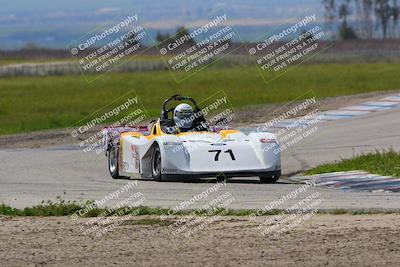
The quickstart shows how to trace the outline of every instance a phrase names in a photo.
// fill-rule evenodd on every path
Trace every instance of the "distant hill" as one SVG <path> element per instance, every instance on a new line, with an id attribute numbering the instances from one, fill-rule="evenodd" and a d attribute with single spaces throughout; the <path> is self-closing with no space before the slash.
<path id="1" fill-rule="evenodd" d="M 205 20 L 213 11 L 223 9 L 234 23 L 244 41 L 251 40 L 260 37 L 268 31 L 276 27 L 290 24 L 290 22 L 305 16 L 315 13 L 322 20 L 322 7 L 319 0 L 236 0 L 219 1 L 205 0 L 201 1 L 195 0 L 173 0 L 169 1 L 161 0 L 147 1 L 117 0 L 109 1 L 87 0 L 83 1 L 79 0 L 60 1 L 48 0 L 30 0 L 6 1 L 0 0 L 1 7 L 0 12 L 0 49 L 14 49 L 22 47 L 29 43 L 33 43 L 39 46 L 54 48 L 65 48 L 69 43 L 90 31 L 102 23 L 134 12 L 138 13 L 140 20 L 154 37 L 158 31 L 173 33 L 178 26 L 198 24 Z"/>

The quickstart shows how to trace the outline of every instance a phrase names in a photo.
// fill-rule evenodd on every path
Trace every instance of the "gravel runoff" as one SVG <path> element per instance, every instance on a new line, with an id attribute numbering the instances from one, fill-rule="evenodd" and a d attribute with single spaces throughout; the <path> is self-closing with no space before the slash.
<path id="1" fill-rule="evenodd" d="M 308 220 L 301 223 L 288 232 L 275 236 L 269 235 L 263 236 L 258 228 L 259 224 L 271 217 L 256 217 L 255 222 L 246 217 L 222 217 L 212 222 L 204 229 L 195 233 L 191 237 L 173 236 L 168 225 L 156 223 L 138 225 L 136 220 L 159 221 L 159 216 L 142 216 L 127 220 L 108 233 L 100 237 L 90 234 L 85 236 L 80 229 L 79 225 L 91 219 L 80 219 L 76 222 L 67 217 L 0 217 L 0 266 L 140 266 L 323 266 L 400 266 L 400 214 L 390 214 L 388 215 L 314 215 Z M 168 222 L 176 221 L 176 218 L 168 218 Z"/>

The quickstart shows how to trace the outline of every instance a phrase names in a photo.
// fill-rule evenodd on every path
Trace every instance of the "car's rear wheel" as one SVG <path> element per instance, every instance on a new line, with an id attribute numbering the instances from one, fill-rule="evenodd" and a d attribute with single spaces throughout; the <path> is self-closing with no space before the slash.
<path id="1" fill-rule="evenodd" d="M 222 182 L 227 181 L 228 177 L 224 176 L 226 175 L 221 174 L 217 176 L 216 177 L 217 182 Z"/>
<path id="2" fill-rule="evenodd" d="M 161 159 L 161 154 L 159 146 L 156 146 L 153 151 L 152 156 L 151 162 L 152 176 L 156 181 L 161 181 L 162 179 Z"/>
<path id="3" fill-rule="evenodd" d="M 118 162 L 118 149 L 114 146 L 113 146 L 109 149 L 108 154 L 108 166 L 110 174 L 113 179 L 121 179 L 126 177 L 124 177 L 119 175 Z"/>

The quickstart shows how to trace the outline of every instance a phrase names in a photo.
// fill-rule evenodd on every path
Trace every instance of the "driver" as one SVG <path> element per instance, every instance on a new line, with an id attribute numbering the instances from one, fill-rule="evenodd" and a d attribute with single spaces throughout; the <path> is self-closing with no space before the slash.
<path id="1" fill-rule="evenodd" d="M 177 129 L 181 132 L 185 132 L 189 131 L 193 129 L 194 123 L 195 118 L 193 108 L 189 105 L 185 103 L 182 103 L 175 107 L 173 117 L 174 122 Z"/>

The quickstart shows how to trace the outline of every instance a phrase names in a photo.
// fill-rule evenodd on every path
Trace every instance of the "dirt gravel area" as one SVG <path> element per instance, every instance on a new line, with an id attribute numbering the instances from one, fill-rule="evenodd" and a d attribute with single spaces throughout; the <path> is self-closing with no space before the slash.
<path id="1" fill-rule="evenodd" d="M 315 215 L 290 231 L 275 237 L 261 235 L 257 226 L 268 217 L 257 217 L 255 222 L 245 217 L 222 217 L 213 222 L 205 229 L 194 234 L 190 237 L 173 236 L 168 225 L 157 216 L 142 216 L 127 220 L 110 232 L 100 237 L 90 234 L 85 236 L 78 225 L 90 219 L 81 219 L 74 221 L 68 217 L 0 217 L 0 266 L 109 266 L 113 265 L 124 266 L 323 266 L 400 266 L 400 214 L 390 214 L 388 215 Z M 170 223 L 178 218 L 168 219 Z"/>

